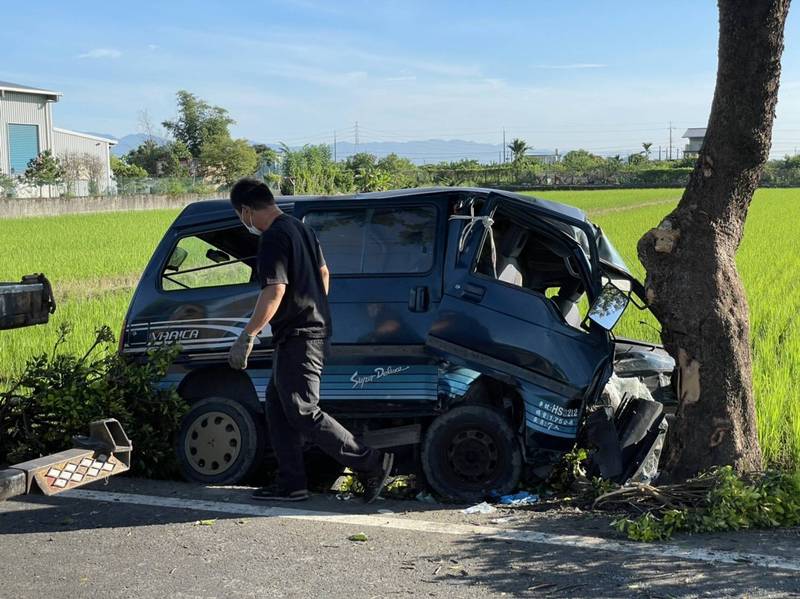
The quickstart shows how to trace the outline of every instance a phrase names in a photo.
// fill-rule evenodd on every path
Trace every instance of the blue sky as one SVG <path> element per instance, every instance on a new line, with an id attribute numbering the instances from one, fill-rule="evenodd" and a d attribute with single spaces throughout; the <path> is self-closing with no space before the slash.
<path id="1" fill-rule="evenodd" d="M 407 0 L 402 2 L 293 0 L 284 2 L 228 1 L 148 1 L 113 3 L 107 1 L 16 3 L 3 7 L 4 47 L 0 79 L 58 90 L 65 94 L 55 109 L 57 126 L 120 135 L 139 131 L 138 113 L 146 109 L 155 123 L 174 115 L 174 91 L 184 88 L 228 109 L 237 121 L 233 134 L 261 142 L 328 143 L 337 129 L 339 139 L 353 139 L 353 122 L 359 121 L 361 141 L 447 138 L 499 143 L 502 129 L 540 148 L 585 148 L 607 154 L 636 148 L 643 140 L 666 146 L 669 120 L 674 123 L 676 144 L 687 126 L 705 126 L 713 91 L 716 63 L 717 18 L 715 2 L 703 0 L 637 1 L 488 2 Z M 800 143 L 800 21 L 792 13 L 787 30 L 774 153 L 792 152 Z"/>

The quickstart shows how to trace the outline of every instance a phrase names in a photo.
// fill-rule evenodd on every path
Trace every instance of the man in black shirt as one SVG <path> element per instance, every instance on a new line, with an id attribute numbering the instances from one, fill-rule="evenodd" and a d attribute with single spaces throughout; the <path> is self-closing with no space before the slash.
<path id="1" fill-rule="evenodd" d="M 257 490 L 253 496 L 258 499 L 296 501 L 308 498 L 303 456 L 303 438 L 309 439 L 329 455 L 359 474 L 365 489 L 364 500 L 369 503 L 375 499 L 387 482 L 393 463 L 393 454 L 379 452 L 358 442 L 348 430 L 318 407 L 320 380 L 332 330 L 328 300 L 329 273 L 318 241 L 313 231 L 301 221 L 284 213 L 276 206 L 272 193 L 263 181 L 247 178 L 237 182 L 231 190 L 231 203 L 247 230 L 260 236 L 257 261 L 257 274 L 262 289 L 250 319 L 229 351 L 228 362 L 233 369 L 244 369 L 258 333 L 269 323 L 272 329 L 274 347 L 272 376 L 267 390 L 266 413 L 271 441 L 278 463 L 277 484 Z"/>

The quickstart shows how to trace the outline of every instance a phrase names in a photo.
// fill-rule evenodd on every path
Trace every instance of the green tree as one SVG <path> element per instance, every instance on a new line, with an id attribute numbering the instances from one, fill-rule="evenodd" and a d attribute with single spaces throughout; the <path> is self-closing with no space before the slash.
<path id="1" fill-rule="evenodd" d="M 568 172 L 581 175 L 586 174 L 602 166 L 604 159 L 585 150 L 581 149 L 568 152 L 563 157 L 561 163 L 565 171 Z"/>
<path id="2" fill-rule="evenodd" d="M 515 137 L 507 147 L 512 153 L 512 159 L 514 163 L 519 163 L 523 158 L 525 154 L 530 148 L 524 140 Z"/>
<path id="3" fill-rule="evenodd" d="M 192 162 L 192 155 L 184 142 L 176 141 L 166 144 L 158 144 L 153 139 L 149 139 L 127 154 L 124 159 L 127 164 L 137 166 L 143 169 L 152 177 L 167 176 L 179 177 L 188 175 L 190 166 Z"/>
<path id="4" fill-rule="evenodd" d="M 199 158 L 203 174 L 216 180 L 229 184 L 242 177 L 252 175 L 258 167 L 258 155 L 251 145 L 244 139 L 232 139 L 226 132 L 207 139 L 203 144 Z"/>
<path id="5" fill-rule="evenodd" d="M 345 168 L 352 173 L 355 186 L 357 191 L 361 192 L 382 191 L 391 188 L 391 174 L 379 166 L 376 156 L 365 152 L 361 152 L 348 157 L 345 163 Z"/>
<path id="6" fill-rule="evenodd" d="M 353 174 L 332 161 L 331 150 L 328 145 L 307 145 L 300 149 L 292 150 L 285 144 L 281 144 L 283 178 L 281 184 L 281 192 L 286 195 L 313 194 L 331 194 L 343 191 L 351 191 L 353 187 Z"/>
<path id="7" fill-rule="evenodd" d="M 646 164 L 647 160 L 646 156 L 641 153 L 636 154 L 632 154 L 628 156 L 628 164 L 632 166 L 638 166 Z"/>
<path id="8" fill-rule="evenodd" d="M 50 150 L 45 150 L 36 157 L 30 160 L 23 176 L 26 182 L 37 187 L 41 196 L 43 186 L 57 185 L 62 181 L 64 174 L 63 169 L 58 158 L 52 154 Z"/>
<path id="9" fill-rule="evenodd" d="M 391 153 L 377 161 L 377 167 L 390 175 L 390 188 L 406 188 L 414 186 L 417 181 L 417 176 L 418 168 L 409 159 L 399 156 L 395 153 Z"/>
<path id="10" fill-rule="evenodd" d="M 165 120 L 162 124 L 176 140 L 184 143 L 193 158 L 199 158 L 206 141 L 223 135 L 229 136 L 229 125 L 236 123 L 228 114 L 227 110 L 218 106 L 213 106 L 186 90 L 181 90 L 177 92 L 178 115 L 172 120 Z"/>
<path id="11" fill-rule="evenodd" d="M 15 183 L 14 179 L 0 172 L 0 196 L 9 197 L 13 197 L 15 190 Z"/>
<path id="12" fill-rule="evenodd" d="M 112 155 L 111 154 L 110 162 L 111 168 L 115 178 L 118 179 L 144 178 L 148 176 L 148 172 L 140 166 L 135 164 L 130 164 L 125 160 Z"/>
<path id="13" fill-rule="evenodd" d="M 279 153 L 275 150 L 265 144 L 255 144 L 252 146 L 258 157 L 258 162 L 259 166 L 274 167 L 278 164 L 279 158 Z"/>

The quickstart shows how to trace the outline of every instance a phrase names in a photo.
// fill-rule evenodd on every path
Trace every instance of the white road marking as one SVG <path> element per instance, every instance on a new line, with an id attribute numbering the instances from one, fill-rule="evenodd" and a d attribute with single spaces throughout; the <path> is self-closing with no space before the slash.
<path id="1" fill-rule="evenodd" d="M 638 556 L 664 557 L 714 563 L 726 563 L 800 572 L 800 561 L 763 554 L 681 547 L 674 544 L 651 544 L 611 540 L 598 537 L 503 529 L 498 527 L 426 521 L 381 514 L 347 514 L 291 508 L 145 495 L 87 490 L 72 490 L 63 497 L 105 502 L 192 510 L 239 515 L 281 518 L 358 526 L 366 526 L 445 535 L 482 538 L 613 552 Z"/>

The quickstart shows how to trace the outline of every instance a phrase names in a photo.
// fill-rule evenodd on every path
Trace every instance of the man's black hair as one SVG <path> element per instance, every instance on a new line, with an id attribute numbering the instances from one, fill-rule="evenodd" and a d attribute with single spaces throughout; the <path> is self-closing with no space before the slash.
<path id="1" fill-rule="evenodd" d="M 243 206 L 247 206 L 255 210 L 265 208 L 275 204 L 274 196 L 269 188 L 264 181 L 257 179 L 248 177 L 241 179 L 235 183 L 230 192 L 230 201 L 236 211 L 241 212 Z"/>

